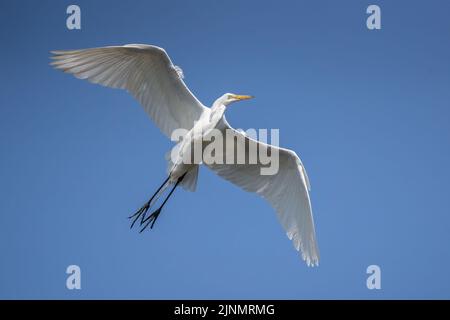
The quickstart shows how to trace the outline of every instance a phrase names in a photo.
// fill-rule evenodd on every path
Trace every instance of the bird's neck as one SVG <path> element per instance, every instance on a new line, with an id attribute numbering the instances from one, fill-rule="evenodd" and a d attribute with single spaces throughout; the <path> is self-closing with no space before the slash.
<path id="1" fill-rule="evenodd" d="M 224 104 L 220 103 L 214 103 L 211 109 L 211 115 L 213 115 L 213 114 L 218 116 L 218 115 L 222 116 L 224 113 L 227 107 Z"/>
<path id="2" fill-rule="evenodd" d="M 224 104 L 220 103 L 214 103 L 212 107 L 211 108 L 210 118 L 210 122 L 217 122 L 221 119 L 225 112 L 226 108 L 226 107 Z"/>

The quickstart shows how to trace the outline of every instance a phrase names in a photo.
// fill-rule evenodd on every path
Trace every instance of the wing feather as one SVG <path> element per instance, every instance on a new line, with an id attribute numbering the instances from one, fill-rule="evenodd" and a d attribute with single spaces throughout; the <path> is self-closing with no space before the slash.
<path id="1" fill-rule="evenodd" d="M 260 170 L 263 166 L 259 160 L 254 164 L 226 164 L 224 159 L 223 164 L 203 162 L 211 169 L 223 178 L 249 192 L 254 192 L 266 199 L 276 211 L 280 222 L 297 251 L 301 252 L 303 258 L 308 266 L 318 265 L 319 259 L 319 252 L 317 244 L 309 194 L 309 181 L 302 163 L 296 153 L 290 150 L 269 145 L 252 139 L 241 132 L 232 128 L 223 116 L 222 123 L 217 127 L 223 130 L 231 130 L 236 137 L 235 141 L 244 141 L 247 146 L 243 146 L 248 154 L 248 143 L 254 143 L 259 148 L 270 149 L 268 152 L 279 151 L 279 171 L 273 175 L 262 175 Z M 228 144 L 229 140 L 225 140 L 224 155 L 233 148 L 236 157 L 237 144 Z"/>
<path id="2" fill-rule="evenodd" d="M 130 44 L 131 45 L 104 47 L 80 50 L 60 51 L 53 51 L 53 60 L 52 64 L 55 68 L 71 74 L 80 79 L 84 79 L 108 87 L 125 89 L 131 93 L 140 103 L 151 118 L 165 135 L 170 137 L 174 129 L 183 128 L 189 130 L 193 127 L 195 121 L 199 119 L 204 111 L 209 109 L 202 105 L 187 87 L 182 78 L 182 71 L 172 63 L 164 49 L 152 45 Z"/>

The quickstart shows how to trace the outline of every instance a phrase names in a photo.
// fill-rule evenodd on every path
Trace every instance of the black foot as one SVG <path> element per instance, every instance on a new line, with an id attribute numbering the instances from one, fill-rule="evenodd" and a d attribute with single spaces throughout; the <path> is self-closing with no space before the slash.
<path id="1" fill-rule="evenodd" d="M 148 217 L 142 220 L 141 225 L 145 223 L 144 227 L 140 230 L 140 234 L 141 233 L 150 225 L 151 230 L 152 229 L 158 217 L 161 212 L 162 207 L 161 207 L 156 210 Z"/>
<path id="2" fill-rule="evenodd" d="M 146 215 L 150 207 L 153 206 L 154 198 L 156 202 L 159 197 L 159 193 L 163 188 L 169 181 L 170 176 L 168 177 L 155 193 L 146 204 L 142 207 L 135 213 L 128 218 L 130 219 L 134 218 L 130 227 L 130 230 L 141 216 L 140 226 L 144 225 L 144 227 L 140 230 L 140 234 L 142 232 L 150 225 L 151 230 L 152 229 L 162 209 L 178 185 L 183 179 L 186 174 L 185 172 L 177 181 L 159 208 L 153 212 L 150 216 L 146 217 Z"/>
<path id="3" fill-rule="evenodd" d="M 145 217 L 150 207 L 150 202 L 152 201 L 148 201 L 145 205 L 141 207 L 138 211 L 131 216 L 127 217 L 130 219 L 134 218 L 130 227 L 130 229 L 132 229 L 137 220 L 142 216 L 141 225 L 145 222 L 146 218 Z"/>

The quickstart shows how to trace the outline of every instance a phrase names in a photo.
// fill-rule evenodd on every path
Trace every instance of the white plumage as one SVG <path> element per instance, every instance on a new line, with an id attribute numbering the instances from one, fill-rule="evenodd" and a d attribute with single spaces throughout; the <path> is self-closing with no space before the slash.
<path id="1" fill-rule="evenodd" d="M 173 131 L 182 128 L 190 131 L 175 148 L 177 158 L 169 160 L 169 177 L 151 199 L 133 217 L 137 216 L 132 225 L 141 217 L 141 225 L 145 225 L 141 231 L 150 223 L 154 224 L 163 205 L 150 216 L 146 218 L 146 212 L 169 185 L 175 185 L 169 195 L 171 195 L 176 186 L 180 183 L 190 190 L 196 190 L 199 163 L 187 164 L 181 162 L 183 155 L 196 140 L 203 138 L 192 133 L 197 129 L 204 133 L 214 129 L 223 131 L 232 129 L 233 135 L 238 136 L 246 143 L 255 143 L 259 148 L 276 150 L 279 155 L 279 171 L 273 175 L 260 175 L 261 164 L 205 164 L 220 176 L 247 191 L 257 193 L 268 201 L 276 211 L 279 219 L 288 236 L 293 242 L 295 248 L 302 253 L 302 257 L 309 266 L 318 265 L 319 256 L 309 195 L 310 185 L 304 166 L 295 152 L 253 140 L 240 131 L 233 129 L 226 120 L 224 114 L 227 106 L 233 102 L 250 98 L 250 96 L 226 94 L 216 100 L 211 108 L 205 107 L 190 91 L 184 83 L 182 70 L 173 64 L 164 49 L 155 46 L 138 44 L 124 45 L 81 50 L 61 51 L 53 51 L 53 66 L 77 77 L 95 83 L 114 88 L 127 89 L 140 103 L 146 112 L 165 135 L 171 137 Z M 224 147 L 225 155 L 231 146 L 226 143 Z"/>

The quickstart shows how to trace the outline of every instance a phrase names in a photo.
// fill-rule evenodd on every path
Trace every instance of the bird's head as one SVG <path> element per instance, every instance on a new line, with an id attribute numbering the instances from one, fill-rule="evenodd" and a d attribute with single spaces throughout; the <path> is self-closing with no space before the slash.
<path id="1" fill-rule="evenodd" d="M 227 106 L 232 103 L 238 101 L 245 100 L 253 98 L 253 96 L 247 95 L 239 95 L 231 93 L 226 93 L 217 100 L 216 102 L 220 102 L 219 103 L 224 105 Z"/>

